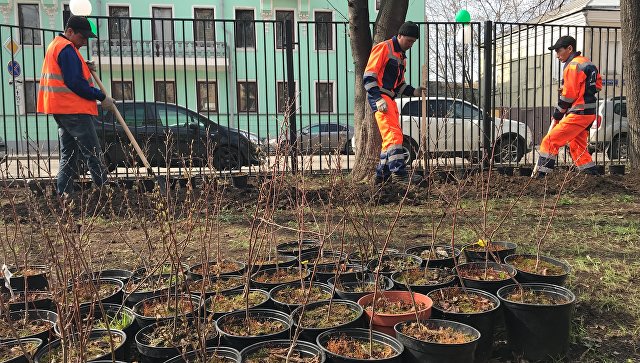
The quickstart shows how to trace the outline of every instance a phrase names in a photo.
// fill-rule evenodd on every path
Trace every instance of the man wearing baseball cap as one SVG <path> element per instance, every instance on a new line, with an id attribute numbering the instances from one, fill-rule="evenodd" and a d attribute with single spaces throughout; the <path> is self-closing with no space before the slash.
<path id="1" fill-rule="evenodd" d="M 43 64 L 39 88 L 37 109 L 39 113 L 51 114 L 58 125 L 58 131 L 61 145 L 59 170 L 57 176 L 57 191 L 59 195 L 71 194 L 74 189 L 73 180 L 78 177 L 77 162 L 80 155 L 84 158 L 95 184 L 99 187 L 105 183 L 107 176 L 106 170 L 102 162 L 102 152 L 96 131 L 94 119 L 97 114 L 96 100 L 101 101 L 103 108 L 108 109 L 114 106 L 114 100 L 93 86 L 90 69 L 96 70 L 92 64 L 88 64 L 78 50 L 87 44 L 88 39 L 96 37 L 88 20 L 80 16 L 71 16 L 64 32 L 55 37 L 48 47 Z"/>
<path id="2" fill-rule="evenodd" d="M 367 93 L 367 100 L 374 113 L 382 139 L 382 148 L 375 178 L 376 184 L 390 180 L 404 184 L 419 184 L 423 179 L 418 175 L 413 175 L 409 178 L 404 157 L 403 134 L 399 124 L 399 112 L 394 99 L 399 96 L 420 96 L 424 88 L 415 88 L 405 83 L 406 59 L 406 51 L 410 49 L 421 34 L 418 25 L 408 20 L 399 28 L 398 35 L 373 46 L 363 77 L 363 85 Z"/>
<path id="3" fill-rule="evenodd" d="M 570 36 L 561 36 L 549 50 L 555 51 L 557 58 L 564 64 L 562 86 L 561 93 L 551 121 L 551 128 L 542 141 L 540 147 L 540 155 L 536 166 L 538 175 L 531 175 L 541 178 L 553 171 L 559 150 L 563 146 L 568 144 L 572 158 L 578 169 L 586 174 L 598 174 L 596 167 L 587 148 L 588 143 L 589 129 L 595 118 L 597 107 L 597 94 L 602 88 L 602 80 L 597 68 L 591 61 L 576 50 L 576 39 Z"/>

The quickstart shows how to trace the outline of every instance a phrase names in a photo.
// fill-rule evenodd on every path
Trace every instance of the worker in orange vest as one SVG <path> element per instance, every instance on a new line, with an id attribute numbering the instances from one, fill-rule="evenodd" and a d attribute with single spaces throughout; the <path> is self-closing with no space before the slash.
<path id="1" fill-rule="evenodd" d="M 74 190 L 74 179 L 78 176 L 77 163 L 80 156 L 84 158 L 91 174 L 94 183 L 98 186 L 102 186 L 108 177 L 102 161 L 102 152 L 96 131 L 94 118 L 97 114 L 96 100 L 101 101 L 103 108 L 108 109 L 114 106 L 114 100 L 93 86 L 90 69 L 96 70 L 94 64 L 87 64 L 79 51 L 80 48 L 86 45 L 89 38 L 95 38 L 88 20 L 80 16 L 71 16 L 68 21 L 65 31 L 54 38 L 47 48 L 41 74 L 38 96 L 37 112 L 51 114 L 58 125 L 58 132 L 60 139 L 60 163 L 57 178 L 57 191 L 59 195 L 67 195 Z"/>
<path id="2" fill-rule="evenodd" d="M 541 178 L 553 171 L 560 148 L 568 143 L 571 156 L 578 169 L 586 174 L 598 175 L 598 171 L 587 148 L 589 129 L 595 118 L 597 107 L 597 94 L 602 88 L 602 80 L 597 68 L 590 60 L 576 51 L 576 39 L 570 36 L 561 36 L 549 50 L 555 50 L 557 58 L 564 64 L 562 87 L 558 103 L 552 117 L 550 130 L 543 139 L 540 146 L 540 154 L 537 165 L 537 177 Z"/>
<path id="3" fill-rule="evenodd" d="M 416 174 L 409 177 L 406 167 L 403 144 L 403 135 L 399 122 L 399 112 L 394 99 L 400 95 L 409 96 L 420 96 L 424 88 L 415 88 L 405 83 L 406 59 L 406 51 L 410 49 L 421 34 L 418 25 L 410 21 L 404 23 L 399 29 L 397 36 L 375 45 L 372 49 L 363 77 L 363 85 L 367 92 L 367 100 L 374 113 L 382 139 L 382 150 L 380 156 L 380 161 L 376 169 L 375 182 L 380 183 L 390 180 L 405 184 L 418 184 L 423 178 Z"/>

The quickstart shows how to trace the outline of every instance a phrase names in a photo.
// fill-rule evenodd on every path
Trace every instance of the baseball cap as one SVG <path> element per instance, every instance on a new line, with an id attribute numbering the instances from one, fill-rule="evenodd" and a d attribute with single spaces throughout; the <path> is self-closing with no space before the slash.
<path id="1" fill-rule="evenodd" d="M 411 37 L 418 39 L 420 34 L 420 31 L 418 25 L 410 21 L 408 21 L 401 25 L 397 34 Z"/>
<path id="2" fill-rule="evenodd" d="M 81 16 L 71 16 L 67 23 L 66 28 L 70 28 L 74 30 L 74 32 L 78 32 L 82 34 L 86 38 L 98 38 L 92 31 L 91 26 L 89 22 L 85 17 Z"/>
<path id="3" fill-rule="evenodd" d="M 555 43 L 553 46 L 547 48 L 550 50 L 554 50 L 562 48 L 566 48 L 570 45 L 573 46 L 575 52 L 576 44 L 576 39 L 571 36 L 561 36 Z"/>

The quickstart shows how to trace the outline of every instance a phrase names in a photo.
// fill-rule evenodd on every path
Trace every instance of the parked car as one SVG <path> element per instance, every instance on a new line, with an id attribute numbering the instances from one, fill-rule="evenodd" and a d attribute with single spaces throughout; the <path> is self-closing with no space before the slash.
<path id="1" fill-rule="evenodd" d="M 7 149 L 6 144 L 2 138 L 0 136 L 0 161 L 4 161 L 4 160 L 6 157 L 7 153 Z"/>
<path id="2" fill-rule="evenodd" d="M 622 96 L 620 97 L 612 97 L 599 102 L 598 112 L 590 130 L 590 151 L 605 151 L 609 159 L 614 160 L 627 158 L 628 148 L 628 125 L 626 97 Z"/>
<path id="3" fill-rule="evenodd" d="M 248 138 L 246 131 L 223 126 L 194 111 L 181 106 L 159 102 L 129 101 L 116 102 L 117 107 L 142 149 L 146 151 L 146 156 L 152 166 L 182 166 L 184 161 L 193 166 L 207 165 L 210 155 L 215 169 L 222 170 L 238 169 L 243 166 L 256 165 L 261 162 L 257 152 L 257 145 Z M 97 128 L 102 144 L 109 170 L 113 170 L 118 166 L 130 165 L 129 154 L 123 146 L 128 144 L 127 136 L 111 111 L 106 112 L 99 106 L 98 124 Z M 167 144 L 170 145 L 167 163 Z"/>
<path id="4" fill-rule="evenodd" d="M 336 123 L 323 122 L 310 125 L 299 130 L 297 138 L 301 152 L 305 154 L 315 154 L 320 153 L 325 154 L 334 153 L 337 151 L 346 154 L 352 153 L 351 144 L 351 140 L 354 134 L 354 130 L 352 126 L 344 125 Z M 285 138 L 281 137 L 273 137 L 266 142 L 265 146 L 269 154 L 274 154 L 279 144 L 282 144 Z"/>
<path id="5" fill-rule="evenodd" d="M 474 161 L 478 156 L 483 144 L 482 132 L 483 128 L 482 109 L 468 102 L 459 99 L 436 97 L 428 97 L 427 102 L 427 151 L 433 157 L 464 157 Z M 494 144 L 495 142 L 494 161 L 501 163 L 518 162 L 525 154 L 533 149 L 533 134 L 527 125 L 521 122 L 507 119 L 495 118 Z M 414 161 L 418 154 L 421 136 L 422 108 L 422 100 L 418 97 L 403 97 L 395 100 L 400 111 L 400 124 L 404 135 L 403 146 L 405 150 L 405 159 L 408 164 Z"/>

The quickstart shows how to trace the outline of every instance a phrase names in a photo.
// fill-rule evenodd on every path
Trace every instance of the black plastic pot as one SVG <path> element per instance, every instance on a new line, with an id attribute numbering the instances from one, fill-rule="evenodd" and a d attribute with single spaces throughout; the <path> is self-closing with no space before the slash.
<path id="1" fill-rule="evenodd" d="M 382 263 L 386 263 L 384 261 L 403 260 L 406 266 L 403 268 L 384 268 L 384 264 L 380 272 L 382 274 L 390 278 L 393 273 L 399 271 L 406 269 L 413 268 L 417 268 L 421 266 L 423 261 L 420 257 L 410 254 L 392 254 L 390 255 L 386 255 L 382 257 Z M 367 265 L 368 270 L 375 273 L 378 267 L 379 258 L 373 258 Z"/>
<path id="2" fill-rule="evenodd" d="M 292 341 L 279 339 L 279 340 L 266 341 L 253 344 L 247 347 L 240 352 L 240 361 L 243 362 L 253 354 L 265 348 L 287 348 L 291 347 Z M 303 341 L 297 341 L 293 349 L 294 352 L 298 352 L 303 359 L 317 357 L 314 361 L 315 362 L 321 363 L 326 361 L 326 356 L 322 350 L 314 344 Z"/>
<path id="3" fill-rule="evenodd" d="M 435 296 L 442 293 L 449 296 L 448 292 L 461 292 L 465 290 L 454 287 L 448 287 L 435 290 L 426 295 L 434 301 L 432 308 L 432 317 L 459 322 L 470 326 L 476 329 L 480 332 L 481 336 L 478 342 L 475 355 L 475 362 L 485 362 L 491 357 L 493 343 L 496 319 L 498 318 L 497 314 L 500 308 L 500 301 L 493 295 L 477 289 L 467 288 L 466 292 L 479 295 L 493 302 L 496 306 L 492 309 L 487 311 L 474 313 L 458 313 L 446 311 L 438 305 Z"/>
<path id="4" fill-rule="evenodd" d="M 511 266 L 504 264 L 500 264 L 493 262 L 472 262 L 468 263 L 458 265 L 459 279 L 463 282 L 465 287 L 477 289 L 485 291 L 495 295 L 498 290 L 502 287 L 513 283 L 512 277 L 513 278 L 517 276 L 517 271 Z M 468 269 L 475 269 L 484 271 L 485 266 L 501 271 L 508 273 L 510 277 L 502 280 L 485 280 L 473 279 L 465 277 L 461 271 Z"/>
<path id="5" fill-rule="evenodd" d="M 563 287 L 549 284 L 521 284 L 524 289 L 543 292 L 548 295 L 567 300 L 565 304 L 553 305 L 541 305 L 531 304 L 505 299 L 509 294 L 519 289 L 518 285 L 511 285 L 501 288 L 498 292 L 498 297 L 504 305 L 504 313 L 508 342 L 513 352 L 529 360 L 538 360 L 556 358 L 565 354 L 569 346 L 569 339 L 571 327 L 571 319 L 575 303 L 575 295 L 569 290 Z"/>
<path id="6" fill-rule="evenodd" d="M 123 296 L 126 305 L 131 308 L 137 303 L 145 299 L 158 295 L 167 293 L 170 288 L 172 293 L 175 292 L 175 282 L 170 282 L 173 277 L 175 279 L 175 275 L 173 276 L 169 274 L 140 277 L 134 271 L 134 275 L 128 284 L 140 282 L 147 278 L 147 281 L 157 281 L 161 280 L 166 283 L 168 280 L 171 285 L 170 287 L 164 287 L 151 290 L 137 289 L 127 293 L 127 286 L 125 286 Z"/>
<path id="7" fill-rule="evenodd" d="M 25 344 L 26 343 L 36 343 L 38 346 L 36 353 L 42 347 L 43 343 L 42 339 L 36 338 L 25 338 L 19 340 L 21 341 L 15 340 L 0 343 L 0 348 L 19 346 L 20 343 Z M 4 363 L 29 363 L 30 361 L 24 354 L 15 358 L 1 362 Z"/>
<path id="8" fill-rule="evenodd" d="M 405 329 L 412 321 L 398 323 L 393 327 L 396 333 L 396 337 L 406 348 L 404 361 L 410 363 L 473 363 L 477 345 L 481 335 L 478 330 L 468 325 L 457 322 L 437 319 L 428 319 L 420 322 L 430 329 L 450 328 L 456 331 L 472 337 L 471 341 L 459 344 L 446 344 L 419 340 L 412 336 L 405 333 Z"/>
<path id="9" fill-rule="evenodd" d="M 520 167 L 519 170 L 519 176 L 527 177 L 531 177 L 532 171 L 533 173 L 533 168 L 531 167 Z"/>
<path id="10" fill-rule="evenodd" d="M 279 300 L 276 296 L 278 292 L 288 287 L 300 287 L 300 282 L 293 282 L 279 285 L 270 290 L 269 296 L 275 308 L 278 310 L 289 313 L 299 307 L 304 301 L 283 301 Z M 322 291 L 328 293 L 328 299 L 332 297 L 333 288 L 326 284 L 318 282 L 313 282 L 312 288 L 318 288 Z M 304 284 L 305 288 L 309 287 L 310 282 L 305 281 Z M 308 301 L 311 303 L 316 301 Z"/>
<path id="11" fill-rule="evenodd" d="M 246 266 L 243 262 L 232 260 L 223 260 L 223 262 L 230 262 L 236 264 L 236 268 L 232 270 L 222 272 L 218 274 L 210 273 L 207 274 L 208 277 L 230 276 L 237 275 L 241 275 L 244 273 Z M 191 279 L 195 280 L 203 278 L 205 274 L 201 272 L 194 272 L 200 269 L 204 266 L 208 266 L 213 264 L 217 264 L 217 261 L 208 261 L 210 262 L 197 264 L 188 269 L 188 275 Z"/>
<path id="12" fill-rule="evenodd" d="M 267 269 L 258 272 L 252 275 L 251 280 L 251 287 L 269 291 L 274 288 L 284 283 L 294 282 L 295 281 L 284 282 L 260 282 L 255 280 L 255 278 L 262 274 L 270 274 L 276 272 L 277 268 Z M 311 271 L 304 269 L 306 270 L 302 270 L 302 276 L 305 281 L 309 278 Z M 296 271 L 296 275 L 300 273 L 299 267 L 292 266 L 284 269 L 292 271 Z M 296 281 L 299 281 L 299 277 L 298 279 Z"/>
<path id="13" fill-rule="evenodd" d="M 623 164 L 615 164 L 617 165 L 612 164 L 610 165 L 609 166 L 609 170 L 612 176 L 613 175 L 624 175 L 625 173 L 625 165 Z"/>
<path id="14" fill-rule="evenodd" d="M 280 311 L 267 309 L 250 309 L 248 312 L 250 318 L 261 319 L 265 319 L 279 321 L 285 325 L 285 329 L 279 332 L 275 333 L 256 336 L 243 336 L 231 335 L 224 330 L 225 326 L 230 322 L 237 319 L 241 320 L 245 318 L 246 311 L 239 311 L 226 314 L 221 317 L 217 320 L 217 325 L 218 332 L 221 338 L 221 344 L 238 349 L 242 349 L 252 344 L 264 341 L 270 341 L 276 339 L 288 339 L 292 323 L 290 316 Z"/>
<path id="15" fill-rule="evenodd" d="M 300 259 L 301 263 L 306 264 L 308 268 L 312 268 L 315 264 L 319 265 L 334 264 L 337 262 L 344 262 L 347 258 L 347 254 L 343 252 L 328 250 L 323 250 L 321 254 L 322 254 L 322 258 L 330 258 L 332 262 L 323 262 L 317 263 L 318 257 L 320 253 L 316 251 L 305 253 L 300 255 Z"/>
<path id="16" fill-rule="evenodd" d="M 190 184 L 191 188 L 195 188 L 196 184 L 196 178 L 194 177 L 187 178 L 185 177 L 169 177 L 169 184 L 171 189 L 181 188 L 182 189 L 186 188 Z"/>
<path id="17" fill-rule="evenodd" d="M 114 304 L 102 304 L 102 310 L 98 304 L 97 304 L 93 306 L 93 324 L 103 323 L 106 325 L 108 321 L 103 318 L 105 314 L 108 316 L 116 316 L 116 314 L 122 314 L 127 315 L 132 323 L 117 330 L 121 330 L 125 332 L 128 337 L 134 337 L 138 329 L 135 319 L 135 315 L 131 309 L 125 306 Z M 92 305 L 84 305 L 79 308 L 79 314 L 82 319 L 86 319 L 91 313 Z M 55 329 L 59 336 L 59 334 L 57 325 Z"/>
<path id="18" fill-rule="evenodd" d="M 163 321 L 168 320 L 173 318 L 173 316 L 165 317 L 151 317 L 142 315 L 141 311 L 145 303 L 160 299 L 166 301 L 167 295 L 157 295 L 141 301 L 136 304 L 132 309 L 137 323 L 140 328 L 143 328 L 154 323 Z M 183 298 L 190 298 L 193 305 L 193 311 L 189 313 L 178 315 L 178 317 L 188 318 L 198 314 L 203 301 L 198 296 L 182 294 L 179 294 L 178 297 Z M 172 294 L 171 297 L 173 300 L 176 296 Z"/>
<path id="19" fill-rule="evenodd" d="M 17 277 L 15 276 L 10 279 L 10 285 L 12 289 L 17 291 L 32 290 L 48 290 L 48 282 L 47 275 L 49 271 L 49 267 L 45 265 L 30 265 L 29 268 L 36 269 L 42 272 L 29 276 L 21 276 Z M 15 273 L 19 268 L 13 267 L 9 269 L 11 273 Z M 2 286 L 4 286 L 4 281 L 2 281 Z"/>
<path id="20" fill-rule="evenodd" d="M 461 253 L 460 249 L 455 248 L 455 254 L 451 253 L 452 249 L 450 245 L 436 245 L 432 246 L 436 249 L 441 248 L 448 254 L 448 257 L 444 257 L 435 259 L 426 259 L 420 256 L 424 251 L 430 249 L 432 245 L 421 245 L 412 247 L 406 249 L 405 253 L 417 256 L 422 258 L 422 267 L 445 268 L 453 268 L 455 265 L 454 255 L 456 260 L 458 259 Z"/>
<path id="21" fill-rule="evenodd" d="M 23 311 L 14 311 L 9 313 L 9 317 L 12 321 L 16 321 L 20 319 L 24 319 L 26 313 L 29 321 L 40 320 L 46 321 L 52 323 L 51 329 L 46 330 L 42 332 L 26 336 L 19 337 L 21 340 L 34 338 L 39 339 L 45 344 L 52 335 L 53 337 L 53 329 L 56 324 L 58 319 L 58 315 L 52 311 L 44 310 L 30 310 L 26 311 L 22 310 Z M 4 338 L 0 337 L 0 343 L 8 342 L 16 339 L 14 337 L 8 338 L 10 337 Z M 3 313 L 3 320 L 5 317 Z"/>
<path id="22" fill-rule="evenodd" d="M 270 261 L 265 263 L 259 264 L 254 264 L 252 267 L 252 273 L 253 273 L 267 269 L 275 268 L 279 267 L 280 268 L 284 268 L 298 265 L 298 261 L 296 256 L 292 256 L 278 255 L 278 256 L 272 256 L 273 262 Z"/>
<path id="23" fill-rule="evenodd" d="M 138 351 L 143 357 L 143 361 L 155 362 L 164 361 L 170 358 L 180 355 L 181 351 L 189 351 L 194 349 L 195 347 L 188 346 L 174 347 L 162 347 L 150 345 L 148 337 L 155 329 L 168 324 L 172 324 L 173 320 L 168 320 L 149 325 L 141 329 L 135 336 L 135 343 Z M 210 327 L 214 336 L 213 336 L 205 341 L 205 347 L 215 346 L 217 343 L 217 331 L 215 328 L 215 323 L 211 322 L 212 326 Z M 195 321 L 189 320 L 195 330 L 197 326 Z M 201 320 L 203 324 L 205 322 Z"/>
<path id="24" fill-rule="evenodd" d="M 344 336 L 368 342 L 371 330 L 359 328 L 348 328 L 346 329 L 333 329 L 319 334 L 316 339 L 316 343 L 326 355 L 329 361 L 336 363 L 376 362 L 397 363 L 404 362 L 402 357 L 404 350 L 404 346 L 396 339 L 386 334 L 375 331 L 371 331 L 371 336 L 374 342 L 383 344 L 391 347 L 397 354 L 389 358 L 381 359 L 356 359 L 338 355 L 331 352 L 326 348 L 327 342 L 334 336 Z"/>
<path id="25" fill-rule="evenodd" d="M 569 264 L 560 260 L 545 256 L 540 256 L 540 260 L 544 261 L 564 269 L 564 273 L 559 275 L 543 275 L 521 270 L 512 264 L 513 260 L 518 257 L 522 257 L 536 259 L 536 255 L 528 254 L 516 254 L 505 257 L 505 264 L 512 266 L 517 270 L 516 280 L 521 283 L 545 283 L 557 285 L 564 285 L 565 282 L 571 270 L 571 268 Z"/>
<path id="26" fill-rule="evenodd" d="M 184 292 L 194 295 L 200 296 L 204 296 L 205 299 L 216 294 L 239 289 L 243 288 L 245 284 L 243 276 L 237 276 L 230 276 L 210 277 L 209 280 L 214 283 L 219 280 L 226 281 L 233 280 L 238 282 L 234 287 L 217 290 L 214 290 L 211 286 L 209 289 L 205 289 L 204 294 L 202 294 L 201 288 L 197 288 L 191 287 L 188 290 L 185 285 L 192 280 L 188 280 L 184 285 Z M 194 282 L 202 281 L 202 279 L 198 279 L 193 281 Z"/>
<path id="27" fill-rule="evenodd" d="M 267 291 L 256 289 L 250 289 L 250 292 L 257 292 L 261 294 L 265 298 L 263 302 L 255 306 L 250 307 L 250 309 L 263 309 L 271 307 L 271 301 L 269 297 L 269 293 Z M 210 305 L 211 305 L 210 301 L 214 298 L 215 294 L 214 296 L 208 298 L 204 303 L 205 311 L 209 314 L 213 314 L 213 318 L 216 319 L 226 314 L 237 311 L 242 311 L 244 308 L 229 312 L 229 311 L 222 312 L 216 311 L 211 310 Z M 221 293 L 221 294 L 226 296 L 234 294 L 242 294 L 243 290 L 234 290 Z"/>
<path id="28" fill-rule="evenodd" d="M 227 347 L 209 347 L 211 348 L 206 348 L 205 353 L 206 357 L 204 358 L 209 358 L 215 356 L 222 358 L 226 358 L 229 363 L 233 363 L 240 362 L 240 353 L 235 349 Z M 207 360 L 202 358 L 202 353 L 199 349 L 198 351 L 192 351 L 187 353 L 183 356 L 179 356 L 168 360 L 164 363 L 178 363 L 203 362 Z"/>
<path id="29" fill-rule="evenodd" d="M 325 283 L 331 278 L 336 276 L 336 264 L 324 264 L 316 266 L 314 280 Z M 343 278 L 347 276 L 354 276 L 359 273 L 363 273 L 366 272 L 366 268 L 361 265 L 357 264 L 341 264 L 337 267 L 340 269 L 339 276 Z"/>
<path id="30" fill-rule="evenodd" d="M 457 277 L 454 273 L 455 271 L 433 268 L 428 268 L 428 270 L 436 272 L 436 271 L 441 272 L 444 276 L 446 273 L 447 277 L 442 282 L 435 284 L 427 285 L 423 285 L 409 284 L 411 291 L 423 294 L 426 294 L 433 290 L 454 285 L 458 282 Z M 401 274 L 407 271 L 400 271 L 392 274 L 391 279 L 393 282 L 396 289 L 401 290 L 408 291 L 409 289 L 400 277 Z M 425 269 L 421 269 L 422 272 Z"/>
<path id="31" fill-rule="evenodd" d="M 489 252 L 489 261 L 492 261 L 502 263 L 505 257 L 515 253 L 518 244 L 511 242 L 495 241 L 490 244 L 501 247 L 502 249 L 498 251 Z M 478 262 L 485 261 L 487 255 L 484 247 L 480 246 L 476 243 L 465 246 L 463 249 L 465 257 L 467 262 Z M 470 248 L 474 248 L 473 250 Z"/>
<path id="32" fill-rule="evenodd" d="M 291 241 L 287 242 L 279 243 L 276 248 L 278 254 L 297 257 L 307 253 L 314 252 L 317 254 L 320 249 L 320 242 L 317 240 L 303 240 L 301 241 Z"/>
<path id="33" fill-rule="evenodd" d="M 364 265 L 362 267 L 366 267 L 367 263 L 373 258 L 379 257 L 379 252 L 374 254 L 374 252 L 368 255 L 363 257 L 368 258 L 364 260 L 360 250 L 355 252 L 349 253 L 347 259 L 349 263 Z M 397 249 L 393 248 L 388 248 L 384 250 L 386 255 L 393 254 L 397 254 L 401 252 Z"/>
<path id="34" fill-rule="evenodd" d="M 46 359 L 50 351 L 57 348 L 61 345 L 61 338 L 46 345 L 37 352 L 34 358 L 35 363 L 49 363 L 51 359 Z M 125 333 L 121 331 L 112 329 L 110 332 L 122 337 L 122 341 L 120 345 L 116 346 L 113 352 L 116 360 L 125 360 L 125 349 L 127 337 Z M 89 335 L 89 339 L 96 338 L 107 335 L 109 332 L 106 330 L 93 330 Z M 110 360 L 113 354 L 110 351 L 109 353 L 87 360 L 91 362 L 98 360 Z M 67 338 L 70 339 L 77 339 L 76 335 L 72 335 Z"/>
<path id="35" fill-rule="evenodd" d="M 95 271 L 90 274 L 85 274 L 81 275 L 80 279 L 90 278 L 91 279 L 107 278 L 111 278 L 123 281 L 126 284 L 133 276 L 133 272 L 129 270 L 121 269 L 104 269 L 106 270 Z"/>
<path id="36" fill-rule="evenodd" d="M 50 293 L 46 291 L 28 291 L 25 293 L 32 294 L 38 294 L 39 296 L 35 299 L 27 303 L 27 309 L 50 310 L 54 309 L 53 301 Z M 22 302 L 9 303 L 9 311 L 20 311 L 25 309 L 25 304 L 26 303 Z M 11 296 L 8 291 L 3 290 L 3 300 L 8 301 Z M 14 291 L 14 294 L 24 294 L 24 291 Z"/>
<path id="37" fill-rule="evenodd" d="M 357 312 L 357 316 L 354 320 L 343 323 L 336 326 L 325 328 L 301 328 L 298 323 L 303 307 L 300 306 L 294 310 L 291 314 L 294 326 L 292 329 L 293 332 L 296 328 L 301 329 L 300 337 L 305 340 L 312 342 L 315 342 L 317 336 L 323 332 L 333 329 L 342 328 L 359 328 L 363 326 L 363 308 L 358 304 L 349 300 L 344 300 L 337 299 L 332 300 L 332 304 L 346 305 L 350 309 Z M 328 305 L 330 301 L 320 301 L 316 302 L 310 303 L 304 307 L 304 311 L 308 311 L 317 307 Z"/>
<path id="38" fill-rule="evenodd" d="M 363 274 L 357 274 L 349 276 L 341 276 L 338 284 L 337 285 L 334 277 L 331 278 L 326 282 L 331 286 L 335 285 L 335 292 L 340 298 L 356 302 L 362 297 L 369 294 L 373 291 L 373 286 L 375 279 L 375 275 L 371 273 L 367 273 Z M 393 281 L 380 273 L 379 279 L 379 283 L 384 291 L 391 290 L 394 286 Z M 351 291 L 350 288 L 363 284 L 371 284 L 372 288 L 371 291 L 355 292 Z"/>
<path id="39" fill-rule="evenodd" d="M 116 292 L 112 293 L 112 294 L 101 299 L 90 301 L 81 302 L 80 305 L 91 304 L 98 303 L 99 302 L 103 304 L 118 304 L 122 302 L 123 298 L 123 291 L 124 283 L 120 280 L 109 278 L 101 278 L 99 279 L 87 280 L 78 282 L 78 284 L 71 284 L 67 287 L 70 300 L 69 303 L 74 303 L 75 299 L 73 292 L 73 289 L 80 284 L 87 284 L 89 283 L 96 284 L 96 286 L 105 284 L 108 285 L 113 285 L 118 287 Z"/>
<path id="40" fill-rule="evenodd" d="M 498 169 L 497 170 L 500 175 L 513 176 L 515 167 L 511 166 L 500 166 L 496 168 Z"/>
<path id="41" fill-rule="evenodd" d="M 231 177 L 231 181 L 233 186 L 240 189 L 244 189 L 248 187 L 248 182 L 249 176 L 246 174 L 238 174 L 236 175 L 232 175 Z"/>

